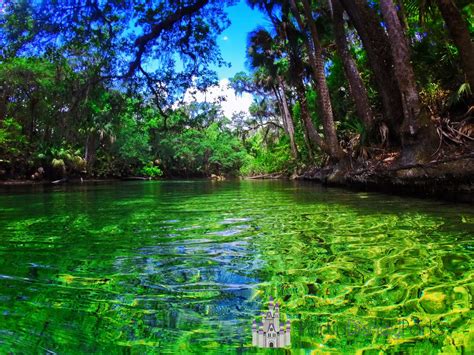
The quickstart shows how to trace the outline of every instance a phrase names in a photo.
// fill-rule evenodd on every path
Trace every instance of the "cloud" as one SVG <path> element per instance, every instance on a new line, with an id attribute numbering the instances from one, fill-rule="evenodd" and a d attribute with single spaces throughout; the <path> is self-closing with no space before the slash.
<path id="1" fill-rule="evenodd" d="M 226 99 L 220 103 L 223 113 L 227 118 L 231 118 L 235 114 L 242 112 L 245 114 L 249 114 L 249 108 L 253 100 L 253 96 L 248 93 L 244 93 L 241 95 L 237 95 L 233 89 L 229 87 L 229 79 L 222 79 L 218 85 L 209 88 L 204 92 L 190 89 L 185 93 L 184 100 L 185 103 L 198 102 L 210 102 L 208 103 L 218 102 L 220 97 Z"/>
<path id="2" fill-rule="evenodd" d="M 229 40 L 229 37 L 228 36 L 224 36 L 222 39 L 225 41 Z"/>

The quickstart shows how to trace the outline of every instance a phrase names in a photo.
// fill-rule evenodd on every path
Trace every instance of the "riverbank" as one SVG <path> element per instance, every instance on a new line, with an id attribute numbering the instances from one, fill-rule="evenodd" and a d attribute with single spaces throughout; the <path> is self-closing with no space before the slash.
<path id="1" fill-rule="evenodd" d="M 388 157 L 383 160 L 370 160 L 363 163 L 351 163 L 343 166 L 337 165 L 326 167 L 312 167 L 292 175 L 285 173 L 264 174 L 246 177 L 250 179 L 289 179 L 313 181 L 329 187 L 342 187 L 347 189 L 379 192 L 399 195 L 434 198 L 456 202 L 474 203 L 474 153 L 470 153 L 437 160 L 425 164 L 399 165 L 393 157 Z M 53 181 L 47 180 L 8 180 L 0 181 L 0 186 L 42 186 L 68 184 L 84 184 L 125 181 L 132 180 L 149 180 L 149 178 L 139 177 L 125 177 L 112 179 L 65 179 Z M 210 180 L 224 180 L 224 178 L 211 175 Z"/>
<path id="2" fill-rule="evenodd" d="M 0 180 L 0 186 L 42 186 L 55 185 L 72 184 L 88 184 L 109 182 L 130 181 L 147 181 L 152 179 L 146 177 L 126 177 L 122 178 L 105 178 L 101 179 L 93 178 L 88 179 L 76 178 L 67 178 L 56 180 L 50 180 L 46 179 L 42 180 L 13 179 L 4 180 Z"/>
<path id="3" fill-rule="evenodd" d="M 402 165 L 398 163 L 397 154 L 388 155 L 383 159 L 376 159 L 359 162 L 352 162 L 324 167 L 313 167 L 304 169 L 297 173 L 292 174 L 281 172 L 269 174 L 264 174 L 248 177 L 250 179 L 289 179 L 313 181 L 329 187 L 342 187 L 347 189 L 380 192 L 398 195 L 440 199 L 455 202 L 474 202 L 474 152 L 470 153 L 455 155 L 441 159 L 433 160 L 424 164 Z"/>
<path id="4" fill-rule="evenodd" d="M 397 164 L 395 160 L 389 159 L 382 161 L 369 161 L 362 165 L 355 165 L 348 167 L 335 166 L 327 168 L 316 168 L 310 169 L 294 177 L 295 179 L 316 181 L 327 186 L 338 186 L 346 188 L 420 197 L 429 197 L 458 202 L 474 202 L 474 153 L 473 153 L 432 161 L 425 164 L 401 165 Z"/>

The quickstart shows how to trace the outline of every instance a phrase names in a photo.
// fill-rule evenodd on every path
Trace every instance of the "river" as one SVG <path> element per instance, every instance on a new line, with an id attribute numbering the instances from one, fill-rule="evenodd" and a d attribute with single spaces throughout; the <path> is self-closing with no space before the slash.
<path id="1" fill-rule="evenodd" d="M 474 212 L 471 206 L 322 187 L 311 183 L 276 181 L 203 181 L 162 181 L 90 184 L 45 188 L 3 189 L 0 193 L 0 352 L 47 353 L 79 353 L 130 351 L 134 353 L 231 353 L 241 351 L 257 352 L 252 345 L 252 324 L 267 309 L 270 296 L 279 302 L 282 322 L 291 321 L 291 349 L 341 353 L 367 352 L 450 353 L 472 352 L 474 341 L 473 306 L 474 284 Z"/>

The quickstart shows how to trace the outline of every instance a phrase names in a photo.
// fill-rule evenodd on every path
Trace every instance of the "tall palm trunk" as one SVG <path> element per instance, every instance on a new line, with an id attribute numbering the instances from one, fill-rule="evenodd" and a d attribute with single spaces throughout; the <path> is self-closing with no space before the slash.
<path id="1" fill-rule="evenodd" d="M 417 89 L 414 71 L 410 59 L 409 46 L 396 10 L 393 0 L 380 0 L 381 11 L 387 26 L 387 30 L 390 41 L 395 73 L 397 79 L 402 101 L 402 107 L 404 119 L 401 131 L 402 147 L 402 155 L 405 161 L 410 163 L 422 161 L 430 156 L 433 145 L 436 141 L 433 137 L 435 137 L 434 128 L 429 119 L 425 114 L 421 114 L 419 97 Z"/>
<path id="2" fill-rule="evenodd" d="M 459 51 L 464 72 L 468 83 L 470 84 L 471 90 L 474 90 L 474 46 L 471 40 L 469 31 L 467 25 L 455 3 L 453 0 L 437 0 L 437 4 L 443 18 L 449 31 L 450 35 Z"/>
<path id="3" fill-rule="evenodd" d="M 289 135 L 289 131 L 287 122 L 287 118 L 283 108 L 281 97 L 280 89 L 273 85 L 272 86 L 272 90 L 275 96 L 278 107 L 282 120 L 284 130 L 286 135 Z"/>
<path id="4" fill-rule="evenodd" d="M 322 138 L 317 132 L 312 121 L 307 100 L 306 96 L 306 92 L 303 81 L 298 81 L 296 84 L 296 90 L 301 109 L 301 117 L 305 132 L 311 145 L 314 147 L 318 147 L 324 152 L 331 155 L 329 148 L 326 143 Z"/>
<path id="5" fill-rule="evenodd" d="M 382 14 L 387 25 L 388 36 L 390 41 L 394 67 L 394 69 L 401 95 L 404 120 L 404 125 L 408 124 L 410 134 L 414 135 L 416 132 L 416 119 L 420 111 L 420 106 L 418 93 L 413 68 L 410 61 L 410 57 L 408 43 L 405 36 L 394 5 L 392 0 L 380 0 L 380 5 Z"/>
<path id="6" fill-rule="evenodd" d="M 328 153 L 331 157 L 338 160 L 346 156 L 339 144 L 337 137 L 334 121 L 332 106 L 324 71 L 324 63 L 322 55 L 322 49 L 316 27 L 311 13 L 311 9 L 307 0 L 303 0 L 305 16 L 310 28 L 311 38 L 305 36 L 305 43 L 308 53 L 313 76 L 317 92 L 318 107 L 320 111 Z M 298 9 L 294 0 L 291 0 L 291 7 L 301 31 L 304 33 L 305 29 Z"/>
<path id="7" fill-rule="evenodd" d="M 350 53 L 344 27 L 343 10 L 342 6 L 338 0 L 332 0 L 333 18 L 333 22 L 336 46 L 337 51 L 342 60 L 346 76 L 348 80 L 351 95 L 355 104 L 357 113 L 363 122 L 367 131 L 371 130 L 373 125 L 374 117 L 369 101 L 367 91 L 355 62 Z"/>
<path id="8" fill-rule="evenodd" d="M 278 79 L 279 85 L 276 91 L 278 98 L 281 104 L 283 119 L 285 123 L 285 127 L 290 140 L 290 145 L 292 153 L 293 158 L 297 159 L 298 155 L 298 151 L 295 140 L 295 130 L 293 121 L 286 96 L 285 89 L 285 85 L 283 80 L 279 77 Z"/>
<path id="9" fill-rule="evenodd" d="M 401 109 L 401 97 L 395 75 L 393 69 L 393 61 L 390 50 L 389 40 L 385 32 L 380 23 L 377 13 L 368 4 L 365 0 L 339 0 L 348 14 L 352 23 L 356 29 L 359 36 L 367 53 L 369 64 L 374 73 L 375 83 L 381 98 L 385 117 L 388 118 L 388 125 L 390 129 L 390 138 L 394 141 L 399 141 L 399 132 L 403 119 L 403 115 Z"/>
<path id="10" fill-rule="evenodd" d="M 282 23 L 274 23 L 284 44 L 285 43 L 290 63 L 289 70 L 291 81 L 296 90 L 296 95 L 299 102 L 301 110 L 300 115 L 303 131 L 303 135 L 308 152 L 309 158 L 313 161 L 313 148 L 319 147 L 322 151 L 327 152 L 327 148 L 325 143 L 321 136 L 317 132 L 312 121 L 307 101 L 304 80 L 303 65 L 298 48 L 296 45 L 298 43 L 296 38 L 294 29 L 285 13 L 281 22 Z"/>

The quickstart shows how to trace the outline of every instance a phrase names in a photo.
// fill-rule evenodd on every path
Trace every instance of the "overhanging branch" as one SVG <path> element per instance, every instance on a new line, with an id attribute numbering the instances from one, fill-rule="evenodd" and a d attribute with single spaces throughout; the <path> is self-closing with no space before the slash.
<path id="1" fill-rule="evenodd" d="M 134 60 L 130 63 L 128 73 L 124 76 L 128 77 L 132 76 L 139 67 L 141 63 L 141 59 L 145 52 L 149 43 L 160 36 L 163 31 L 170 29 L 174 25 L 185 17 L 194 14 L 208 4 L 209 0 L 199 0 L 195 3 L 185 7 L 170 15 L 160 22 L 153 25 L 150 32 L 139 37 L 135 41 L 135 45 L 138 49 L 135 55 Z"/>

